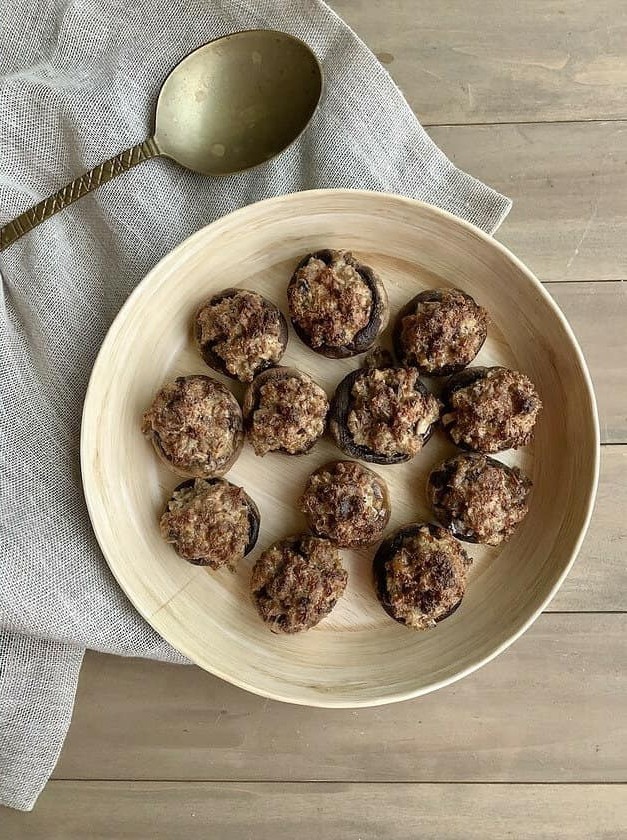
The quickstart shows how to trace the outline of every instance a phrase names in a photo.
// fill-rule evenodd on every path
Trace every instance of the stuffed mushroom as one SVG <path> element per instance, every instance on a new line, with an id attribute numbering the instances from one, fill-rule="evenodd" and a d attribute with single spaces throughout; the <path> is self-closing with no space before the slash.
<path id="1" fill-rule="evenodd" d="M 533 483 L 518 467 L 510 467 L 488 456 L 477 454 L 460 454 L 446 460 L 431 471 L 427 483 L 427 496 L 439 522 L 449 529 L 454 536 L 466 541 L 491 545 L 498 545 L 510 538 L 528 512 L 528 497 Z"/>
<path id="2" fill-rule="evenodd" d="M 164 385 L 157 393 L 150 408 L 143 415 L 141 426 L 142 433 L 151 441 L 159 457 L 178 474 L 189 477 L 206 477 L 224 475 L 239 455 L 243 442 L 243 418 L 239 404 L 231 392 L 217 380 L 201 375 L 192 375 L 178 378 Z"/>
<path id="3" fill-rule="evenodd" d="M 233 570 L 238 562 L 253 549 L 258 537 L 260 518 L 258 507 L 244 490 L 221 478 L 191 479 L 177 486 L 172 495 L 160 520 L 160 528 L 163 538 L 172 545 L 177 553 L 191 564 L 206 566 L 215 569 L 226 567 Z"/>
<path id="4" fill-rule="evenodd" d="M 447 618 L 460 606 L 466 587 L 468 569 L 472 562 L 459 543 L 446 529 L 431 523 L 413 523 L 403 527 L 381 544 L 374 558 L 373 566 L 375 589 L 382 606 L 393 619 L 413 629 L 426 630 Z"/>
<path id="5" fill-rule="evenodd" d="M 287 293 L 291 320 L 298 337 L 314 351 L 330 358 L 349 357 L 368 351 L 387 324 L 389 309 L 387 294 L 382 282 L 372 269 L 356 260 L 349 251 L 321 250 L 303 257 L 289 282 Z"/>
<path id="6" fill-rule="evenodd" d="M 450 375 L 466 367 L 477 356 L 487 337 L 488 312 L 476 303 L 470 295 L 458 289 L 435 289 L 422 292 L 416 296 L 401 309 L 395 321 L 393 336 L 395 352 L 400 364 L 417 367 L 421 374 L 428 376 L 441 376 Z"/>
<path id="7" fill-rule="evenodd" d="M 305 514 L 310 529 L 317 535 L 331 540 L 341 547 L 355 547 L 369 545 L 380 539 L 389 520 L 391 511 L 389 491 L 384 480 L 372 470 L 354 461 L 339 460 L 325 464 L 310 475 L 299 503 L 300 510 Z"/>
<path id="8" fill-rule="evenodd" d="M 248 438 L 256 454 L 261 456 L 274 451 L 295 455 L 306 453 L 325 432 L 329 407 L 329 402 L 325 391 L 307 375 L 295 369 L 278 366 L 261 373 L 248 388 L 244 398 L 243 411 Z"/>
<path id="9" fill-rule="evenodd" d="M 364 368 L 351 372 L 338 385 L 331 405 L 330 430 L 339 448 L 350 456 L 372 463 L 393 464 L 407 461 L 414 457 L 428 440 L 439 418 L 440 402 L 423 386 L 416 368 L 389 367 L 385 368 Z"/>
<path id="10" fill-rule="evenodd" d="M 203 358 L 208 365 L 219 372 L 243 382 L 251 382 L 256 375 L 279 362 L 286 348 L 288 337 L 287 322 L 278 307 L 258 293 L 244 289 L 229 288 L 213 296 L 203 303 L 195 313 L 193 327 L 195 342 Z"/>
<path id="11" fill-rule="evenodd" d="M 253 601 L 263 621 L 276 633 L 295 633 L 309 629 L 317 624 L 329 614 L 345 590 L 348 578 L 347 572 L 342 566 L 338 550 L 330 541 L 306 534 L 280 540 L 261 553 L 252 571 L 251 586 Z"/>
<path id="12" fill-rule="evenodd" d="M 451 377 L 446 384 L 442 396 L 445 405 L 442 417 L 443 426 L 454 443 L 464 449 L 486 453 L 493 453 L 511 448 L 518 448 L 529 443 L 533 436 L 534 427 L 542 404 L 535 387 L 529 378 L 520 372 L 502 367 L 470 367 Z"/>

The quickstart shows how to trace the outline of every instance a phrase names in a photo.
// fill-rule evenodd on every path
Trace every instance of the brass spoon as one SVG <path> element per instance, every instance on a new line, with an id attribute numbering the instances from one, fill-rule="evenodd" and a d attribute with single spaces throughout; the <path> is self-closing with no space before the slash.
<path id="1" fill-rule="evenodd" d="M 195 50 L 178 64 L 163 84 L 157 102 L 154 135 L 86 173 L 0 229 L 0 251 L 63 208 L 125 171 L 151 157 L 166 156 L 188 169 L 205 175 L 216 176 L 240 172 L 270 160 L 297 139 L 309 122 L 317 107 L 322 92 L 322 70 L 312 51 L 300 40 L 282 32 L 267 30 L 248 30 L 225 36 Z"/>

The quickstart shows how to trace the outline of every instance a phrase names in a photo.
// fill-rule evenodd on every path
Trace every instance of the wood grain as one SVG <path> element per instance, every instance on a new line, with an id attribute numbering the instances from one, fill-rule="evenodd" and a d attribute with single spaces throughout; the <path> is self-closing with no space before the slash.
<path id="1" fill-rule="evenodd" d="M 627 545 L 627 479 L 627 446 L 609 446 L 602 449 L 600 479 L 596 505 L 589 530 L 577 560 L 557 595 L 548 607 L 548 611 L 624 611 L 627 607 L 627 563 L 625 559 L 625 549 Z"/>
<path id="2" fill-rule="evenodd" d="M 199 669 L 87 654 L 73 723 L 55 775 L 66 779 L 276 780 L 480 782 L 493 781 L 534 782 L 626 782 L 627 712 L 624 699 L 627 691 L 627 615 L 544 615 L 515 645 L 483 669 L 456 684 L 419 699 L 387 707 L 359 710 L 304 709 L 261 699 L 214 678 Z"/>
<path id="3" fill-rule="evenodd" d="M 627 123 L 570 123 L 562 124 L 463 126 L 431 128 L 429 132 L 435 141 L 456 164 L 512 198 L 514 206 L 495 237 L 511 248 L 543 281 L 583 280 L 588 281 L 627 279 Z"/>
<path id="4" fill-rule="evenodd" d="M 622 0 L 600 0 L 595 4 L 569 0 L 531 0 L 516 4 L 499 0 L 448 0 L 435 4 L 405 0 L 382 3 L 369 0 L 334 0 L 332 5 L 380 57 L 424 124 L 611 119 L 627 117 L 627 103 L 623 94 L 627 79 L 627 31 Z"/>
<path id="5" fill-rule="evenodd" d="M 627 787 L 619 785 L 447 785 L 396 784 L 384 785 L 354 784 L 263 784 L 109 782 L 105 783 L 52 782 L 44 792 L 34 813 L 22 814 L 0 809 L 0 832 L 9 840 L 85 840 L 89 838 L 124 838 L 128 840 L 191 840 L 195 838 L 223 840 L 317 840 L 321 837 L 342 840 L 414 840 L 418 837 L 442 840 L 483 840 L 487 837 L 544 840 L 617 840 L 623 836 L 627 817 Z"/>
<path id="6" fill-rule="evenodd" d="M 548 284 L 547 288 L 570 322 L 586 358 L 593 381 L 598 405 L 602 443 L 627 443 L 627 405 L 625 399 L 627 391 L 627 283 L 582 283 Z"/>
<path id="7" fill-rule="evenodd" d="M 112 326 L 93 370 L 83 416 L 81 450 L 83 484 L 95 532 L 114 575 L 136 607 L 160 634 L 197 664 L 235 684 L 265 696 L 316 706 L 353 707 L 383 704 L 429 692 L 475 669 L 513 641 L 551 598 L 575 555 L 587 523 L 596 483 L 598 434 L 589 381 L 571 332 L 534 277 L 491 238 L 430 206 L 392 196 L 341 190 L 303 193 L 252 205 L 198 232 L 162 261 L 139 286 Z M 232 574 L 226 569 L 215 573 L 187 564 L 163 541 L 156 522 L 177 478 L 157 464 L 152 447 L 140 438 L 140 417 L 163 382 L 177 375 L 203 372 L 204 366 L 189 338 L 191 315 L 203 299 L 229 286 L 253 287 L 285 309 L 285 285 L 299 256 L 322 247 L 351 248 L 381 275 L 390 299 L 391 318 L 420 289 L 453 284 L 475 296 L 490 312 L 492 327 L 476 362 L 523 368 L 542 395 L 543 408 L 533 445 L 500 457 L 519 464 L 533 477 L 534 487 L 529 513 L 512 540 L 497 550 L 473 545 L 468 587 L 460 611 L 429 633 L 413 633 L 387 617 L 372 592 L 371 553 L 343 551 L 343 561 L 349 573 L 348 589 L 330 616 L 310 633 L 293 636 L 270 633 L 257 616 L 249 594 L 250 565 L 264 546 L 304 527 L 293 502 L 311 471 L 338 454 L 331 441 L 321 441 L 309 456 L 294 459 L 274 453 L 261 460 L 246 446 L 228 476 L 245 487 L 262 510 L 259 549 Z M 443 436 L 438 434 L 421 455 L 409 463 L 379 468 L 393 498 L 390 529 L 430 516 L 421 491 L 429 469 L 451 451 Z M 283 362 L 310 373 L 330 394 L 356 360 L 329 360 L 310 352 L 292 333 Z M 238 260 L 231 258 L 237 242 Z"/>

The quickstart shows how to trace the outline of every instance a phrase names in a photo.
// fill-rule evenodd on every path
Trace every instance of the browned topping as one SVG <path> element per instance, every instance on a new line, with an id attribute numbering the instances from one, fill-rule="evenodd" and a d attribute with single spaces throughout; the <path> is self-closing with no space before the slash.
<path id="1" fill-rule="evenodd" d="M 358 264 L 348 252 L 332 252 L 333 256 L 329 265 L 322 260 L 312 256 L 304 267 L 297 269 L 294 279 L 288 288 L 288 299 L 291 316 L 296 325 L 307 335 L 311 348 L 316 349 L 324 346 L 339 347 L 350 344 L 358 332 L 368 326 L 373 306 L 373 295 L 370 287 L 357 270 Z"/>
<path id="2" fill-rule="evenodd" d="M 193 483 L 187 483 L 175 490 L 160 521 L 161 533 L 166 541 L 173 544 L 178 554 L 185 559 L 198 565 L 207 565 L 214 569 L 224 566 L 231 568 L 245 555 L 250 538 L 250 508 L 247 495 L 243 489 L 235 486 L 224 480 L 209 482 L 197 478 Z"/>
<path id="3" fill-rule="evenodd" d="M 482 452 L 497 452 L 504 449 L 521 447 L 529 443 L 532 438 L 535 423 L 542 404 L 533 384 L 523 373 L 503 368 L 490 368 L 482 379 L 453 392 L 443 420 L 454 442 Z"/>
<path id="4" fill-rule="evenodd" d="M 349 461 L 339 461 L 324 466 L 310 476 L 300 503 L 300 509 L 306 516 L 312 530 L 344 547 L 370 544 L 379 539 L 389 519 L 390 513 L 387 489 L 384 481 L 373 471 L 355 462 Z"/>
<path id="5" fill-rule="evenodd" d="M 354 442 L 382 455 L 405 454 L 412 457 L 422 448 L 424 436 L 439 418 L 440 403 L 433 395 L 417 390 L 419 375 L 415 368 L 389 368 L 384 369 L 370 369 L 356 379 L 351 392 L 351 407 L 347 419 L 347 425 Z"/>
<path id="6" fill-rule="evenodd" d="M 443 529 L 436 529 L 424 524 L 415 535 L 408 536 L 385 564 L 385 588 L 389 608 L 396 619 L 415 629 L 428 629 L 445 617 L 457 606 L 465 591 L 467 571 L 471 561 L 457 541 Z"/>
<path id="7" fill-rule="evenodd" d="M 452 366 L 461 367 L 468 364 L 476 357 L 486 337 L 488 318 L 488 313 L 468 296 L 456 289 L 438 290 L 439 301 L 418 300 L 412 314 L 405 315 L 401 320 L 400 340 L 404 353 L 402 361 L 406 364 L 418 366 L 425 374 Z"/>
<path id="8" fill-rule="evenodd" d="M 234 396 L 219 382 L 204 376 L 179 377 L 163 386 L 142 418 L 142 433 L 153 439 L 168 462 L 181 471 L 199 476 L 208 476 L 226 470 L 240 443 L 243 422 L 240 408 Z"/>
<path id="9" fill-rule="evenodd" d="M 456 536 L 491 545 L 497 545 L 509 538 L 528 512 L 527 499 L 532 483 L 517 467 L 510 468 L 482 455 L 458 455 L 446 461 L 431 473 L 428 486 L 428 493 L 438 517 Z"/>
<path id="10" fill-rule="evenodd" d="M 262 618 L 274 632 L 295 633 L 313 627 L 330 612 L 345 590 L 348 576 L 341 563 L 338 551 L 329 541 L 309 536 L 305 536 L 292 540 L 284 540 L 273 545 L 262 553 L 253 569 L 251 583 L 253 599 Z"/>
<path id="11" fill-rule="evenodd" d="M 321 387 L 305 375 L 270 378 L 259 388 L 259 402 L 252 415 L 252 421 L 249 431 L 249 439 L 257 455 L 264 455 L 269 452 L 280 450 L 292 454 L 304 453 L 324 433 L 329 405 L 326 394 Z"/>
<path id="12" fill-rule="evenodd" d="M 250 382 L 258 371 L 278 362 L 285 350 L 284 325 L 278 308 L 258 294 L 247 290 L 241 290 L 233 294 L 210 299 L 196 314 L 196 323 L 200 347 L 208 345 L 210 350 L 222 360 L 228 372 L 243 382 Z"/>

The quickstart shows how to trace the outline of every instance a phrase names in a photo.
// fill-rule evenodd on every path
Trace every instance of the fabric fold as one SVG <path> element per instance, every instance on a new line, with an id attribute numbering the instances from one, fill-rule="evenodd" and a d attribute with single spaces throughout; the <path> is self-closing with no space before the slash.
<path id="1" fill-rule="evenodd" d="M 58 759 L 70 723 L 84 650 L 80 647 L 29 637 L 0 630 L 0 800 L 3 805 L 22 810 L 31 810 L 36 797 L 48 780 Z"/>

